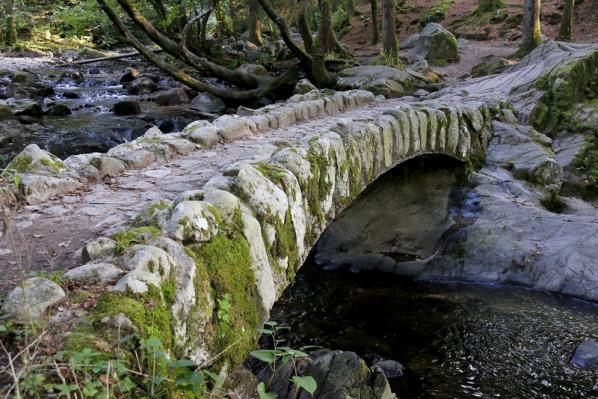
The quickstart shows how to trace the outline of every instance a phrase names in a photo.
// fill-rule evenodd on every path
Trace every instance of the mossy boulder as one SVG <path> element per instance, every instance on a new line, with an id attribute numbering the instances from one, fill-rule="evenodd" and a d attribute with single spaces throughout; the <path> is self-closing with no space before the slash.
<path id="1" fill-rule="evenodd" d="M 361 66 L 344 69 L 339 73 L 338 86 L 344 89 L 365 89 L 377 95 L 383 95 L 388 98 L 400 97 L 414 90 L 417 85 L 416 80 L 413 75 L 404 70 L 382 65 L 377 65 L 373 66 Z"/>
<path id="2" fill-rule="evenodd" d="M 293 93 L 296 94 L 305 94 L 313 90 L 317 90 L 317 87 L 312 84 L 308 79 L 300 79 L 296 84 Z"/>
<path id="3" fill-rule="evenodd" d="M 76 56 L 75 57 L 76 60 L 87 60 L 91 59 L 107 57 L 109 54 L 105 52 L 87 47 L 85 47 L 78 51 L 78 52 Z"/>
<path id="4" fill-rule="evenodd" d="M 458 47 L 458 43 L 455 36 L 441 25 L 436 23 L 429 23 L 422 31 L 417 38 L 413 52 L 416 59 L 425 59 L 430 63 L 434 65 L 443 65 L 450 62 L 459 60 Z"/>
<path id="5" fill-rule="evenodd" d="M 169 220 L 166 224 L 166 232 L 170 238 L 181 241 L 206 242 L 213 238 L 218 232 L 217 216 L 213 214 L 214 209 L 207 202 L 199 201 L 184 201 L 177 204 L 173 210 Z"/>
<path id="6" fill-rule="evenodd" d="M 471 73 L 472 77 L 478 77 L 490 75 L 499 73 L 505 70 L 509 67 L 515 64 L 515 62 L 511 60 L 493 55 L 490 55 L 483 58 L 481 62 L 472 68 Z"/>
<path id="7" fill-rule="evenodd" d="M 65 299 L 66 295 L 64 291 L 59 285 L 52 281 L 41 277 L 34 277 L 24 281 L 7 295 L 1 310 L 2 314 L 7 316 L 13 320 L 20 323 L 27 323 L 42 318 L 49 308 L 61 302 Z"/>
<path id="8" fill-rule="evenodd" d="M 273 375 L 269 376 L 269 390 L 274 391 L 280 399 L 289 398 L 298 398 L 302 399 L 315 398 L 330 398 L 347 399 L 351 398 L 372 399 L 392 399 L 396 396 L 391 391 L 390 386 L 382 370 L 378 367 L 368 368 L 365 362 L 352 352 L 320 350 L 311 354 L 309 359 L 300 359 L 295 362 L 288 362 L 277 368 Z M 313 395 L 299 388 L 290 380 L 296 372 L 301 376 L 311 376 L 317 382 L 317 388 Z"/>

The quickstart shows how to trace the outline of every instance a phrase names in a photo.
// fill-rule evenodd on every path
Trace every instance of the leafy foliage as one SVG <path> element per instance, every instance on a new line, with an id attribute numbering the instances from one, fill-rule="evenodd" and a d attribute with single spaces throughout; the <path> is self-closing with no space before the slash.
<path id="1" fill-rule="evenodd" d="M 304 351 L 307 347 L 298 350 L 282 345 L 286 340 L 280 338 L 280 333 L 290 328 L 280 325 L 274 321 L 269 321 L 265 323 L 265 328 L 258 330 L 260 332 L 271 340 L 273 347 L 272 349 L 262 349 L 253 351 L 249 354 L 254 358 L 268 364 L 273 374 L 279 366 L 291 361 L 293 365 L 294 374 L 290 380 L 297 388 L 302 389 L 312 395 L 314 394 L 317 388 L 317 382 L 312 376 L 302 376 L 298 374 L 296 362 L 299 359 L 304 359 L 310 356 Z M 262 381 L 258 386 L 257 390 L 260 399 L 276 399 L 276 393 L 267 391 L 267 385 Z"/>

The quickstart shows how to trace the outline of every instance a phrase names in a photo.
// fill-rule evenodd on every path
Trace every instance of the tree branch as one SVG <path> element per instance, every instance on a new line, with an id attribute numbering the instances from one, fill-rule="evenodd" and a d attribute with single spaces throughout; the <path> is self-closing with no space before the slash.
<path id="1" fill-rule="evenodd" d="M 280 76 L 265 82 L 257 88 L 250 90 L 241 90 L 229 88 L 221 88 L 209 85 L 199 80 L 184 72 L 180 69 L 167 63 L 159 56 L 140 42 L 128 29 L 122 22 L 111 7 L 107 4 L 106 0 L 96 0 L 111 21 L 119 31 L 132 46 L 151 62 L 163 71 L 178 81 L 186 85 L 195 90 L 209 93 L 220 98 L 238 101 L 253 101 L 270 93 L 285 85 L 297 80 L 299 72 L 296 68 L 292 68 Z"/>
<path id="2" fill-rule="evenodd" d="M 281 16 L 276 11 L 269 0 L 258 0 L 260 4 L 268 16 L 278 27 L 282 36 L 283 40 L 288 47 L 297 57 L 304 66 L 304 70 L 311 71 L 312 57 L 303 50 L 292 40 L 289 27 Z"/>

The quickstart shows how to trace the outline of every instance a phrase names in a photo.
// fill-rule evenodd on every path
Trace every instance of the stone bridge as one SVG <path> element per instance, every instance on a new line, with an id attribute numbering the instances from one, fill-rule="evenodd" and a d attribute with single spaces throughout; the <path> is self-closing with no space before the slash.
<path id="1" fill-rule="evenodd" d="M 140 332 L 143 336 L 158 335 L 168 350 L 204 366 L 217 359 L 229 365 L 238 365 L 255 344 L 255 329 L 265 321 L 277 297 L 289 285 L 325 227 L 377 177 L 409 159 L 429 154 L 443 154 L 478 168 L 482 164 L 492 133 L 492 120 L 518 122 L 511 104 L 486 93 L 481 97 L 455 91 L 420 101 L 411 98 L 384 100 L 362 90 L 344 92 L 316 91 L 293 97 L 289 102 L 255 110 L 241 109 L 241 116 L 220 118 L 212 123 L 197 122 L 180 134 L 168 135 L 152 130 L 138 140 L 112 149 L 107 155 L 95 154 L 71 157 L 63 162 L 32 146 L 8 166 L 9 177 L 18 178 L 19 195 L 31 204 L 18 213 L 10 224 L 40 237 L 41 241 L 25 244 L 39 251 L 29 259 L 42 259 L 49 248 L 60 246 L 83 249 L 52 258 L 59 270 L 82 257 L 86 263 L 70 270 L 62 277 L 105 288 L 97 289 L 93 307 L 83 316 L 61 326 L 67 333 L 65 347 L 74 349 L 100 342 L 110 342 L 121 328 Z M 16 235 L 9 230 L 2 239 L 4 261 L 23 268 L 24 255 L 17 255 Z M 8 297 L 3 310 L 19 314 L 18 302 Z M 106 176 L 118 176 L 110 186 L 89 182 Z M 6 201 L 12 201 L 14 188 L 4 190 Z"/>

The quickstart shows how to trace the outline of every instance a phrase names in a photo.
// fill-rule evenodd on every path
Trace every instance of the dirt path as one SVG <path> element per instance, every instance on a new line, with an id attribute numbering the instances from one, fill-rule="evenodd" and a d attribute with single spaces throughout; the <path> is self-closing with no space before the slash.
<path id="1" fill-rule="evenodd" d="M 198 189 L 211 178 L 237 162 L 266 160 L 278 146 L 297 143 L 336 124 L 340 119 L 349 118 L 354 120 L 375 118 L 384 110 L 402 101 L 390 100 L 350 110 L 344 113 L 253 136 L 205 151 L 196 151 L 188 155 L 177 158 L 165 164 L 156 163 L 143 170 L 130 170 L 124 175 L 106 183 L 94 184 L 78 194 L 65 196 L 38 206 L 27 206 L 12 216 L 12 227 L 0 237 L 0 262 L 4 276 L 0 282 L 0 292 L 4 292 L 20 281 L 22 274 L 37 271 L 53 272 L 70 268 L 80 264 L 80 249 L 85 242 L 102 235 L 110 235 L 127 226 L 141 209 L 152 202 L 165 199 L 172 200 L 184 191 Z"/>

